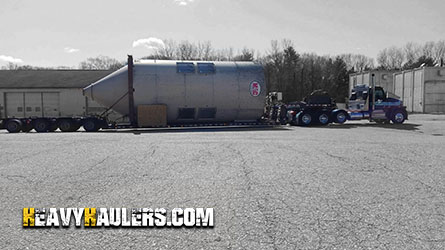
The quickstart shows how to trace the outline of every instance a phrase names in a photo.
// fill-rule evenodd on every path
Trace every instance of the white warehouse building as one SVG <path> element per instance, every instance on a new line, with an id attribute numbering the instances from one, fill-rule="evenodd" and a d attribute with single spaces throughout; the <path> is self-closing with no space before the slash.
<path id="1" fill-rule="evenodd" d="M 107 70 L 0 70 L 0 119 L 18 117 L 82 117 L 100 114 L 107 109 L 97 103 L 83 96 L 82 89 L 88 85 L 104 77 L 112 72 Z"/>
<path id="2" fill-rule="evenodd" d="M 400 97 L 406 107 L 408 112 L 431 113 L 445 113 L 445 67 L 424 67 L 420 68 L 398 72 L 394 74 L 394 93 Z"/>

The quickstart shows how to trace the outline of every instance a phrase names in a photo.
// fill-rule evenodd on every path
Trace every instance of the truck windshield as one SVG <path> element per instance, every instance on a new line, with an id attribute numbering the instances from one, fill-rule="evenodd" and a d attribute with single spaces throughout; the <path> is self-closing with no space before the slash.
<path id="1" fill-rule="evenodd" d="M 376 89 L 375 92 L 375 98 L 376 102 L 378 100 L 383 100 L 385 99 L 385 95 L 383 90 L 381 89 Z"/>
<path id="2" fill-rule="evenodd" d="M 358 91 L 356 92 L 352 92 L 351 96 L 349 100 L 366 100 L 367 96 L 367 91 Z"/>

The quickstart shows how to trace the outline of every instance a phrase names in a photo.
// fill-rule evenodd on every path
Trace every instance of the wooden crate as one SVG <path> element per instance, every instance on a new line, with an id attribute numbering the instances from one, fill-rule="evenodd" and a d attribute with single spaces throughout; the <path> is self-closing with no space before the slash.
<path id="1" fill-rule="evenodd" d="M 138 126 L 141 127 L 163 127 L 167 126 L 167 106 L 165 105 L 138 105 L 137 110 L 138 122 Z"/>

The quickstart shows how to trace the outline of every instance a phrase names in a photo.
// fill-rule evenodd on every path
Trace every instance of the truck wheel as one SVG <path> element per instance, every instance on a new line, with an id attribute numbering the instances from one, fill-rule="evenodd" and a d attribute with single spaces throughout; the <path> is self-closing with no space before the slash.
<path id="1" fill-rule="evenodd" d="M 64 120 L 60 120 L 58 124 L 59 129 L 63 132 L 73 132 L 74 126 L 75 126 L 73 121 L 69 119 L 62 119 Z"/>
<path id="2" fill-rule="evenodd" d="M 22 133 L 23 132 L 27 132 L 26 133 L 31 131 L 33 128 L 32 124 L 28 123 L 24 124 L 23 124 L 21 128 Z"/>
<path id="3" fill-rule="evenodd" d="M 39 119 L 34 122 L 34 129 L 38 132 L 48 132 L 50 125 L 48 121 L 44 119 Z"/>
<path id="4" fill-rule="evenodd" d="M 312 116 L 311 114 L 307 112 L 304 112 L 300 114 L 298 118 L 299 119 L 298 122 L 299 125 L 308 126 L 312 123 Z"/>
<path id="5" fill-rule="evenodd" d="M 6 130 L 10 133 L 16 133 L 20 132 L 22 125 L 21 121 L 16 119 L 11 119 L 13 120 L 8 120 L 5 125 Z"/>
<path id="6" fill-rule="evenodd" d="M 78 129 L 82 126 L 77 123 L 75 123 L 73 128 L 72 132 L 77 132 L 75 131 L 80 130 Z"/>
<path id="7" fill-rule="evenodd" d="M 49 127 L 48 131 L 51 132 L 53 132 L 57 130 L 58 126 L 59 125 L 55 122 L 51 122 L 49 126 Z"/>
<path id="8" fill-rule="evenodd" d="M 344 111 L 339 111 L 334 114 L 334 122 L 337 123 L 342 124 L 346 122 L 347 118 L 347 113 Z"/>
<path id="9" fill-rule="evenodd" d="M 97 132 L 99 129 L 100 128 L 98 122 L 96 120 L 92 119 L 88 119 L 84 122 L 83 127 L 84 128 L 86 132 Z"/>
<path id="10" fill-rule="evenodd" d="M 406 117 L 405 112 L 403 112 L 403 111 L 399 109 L 400 110 L 395 110 L 392 114 L 391 121 L 395 124 L 401 124 L 405 121 Z"/>
<path id="11" fill-rule="evenodd" d="M 327 113 L 323 112 L 319 114 L 318 117 L 318 121 L 321 125 L 325 125 L 329 124 L 329 117 Z"/>

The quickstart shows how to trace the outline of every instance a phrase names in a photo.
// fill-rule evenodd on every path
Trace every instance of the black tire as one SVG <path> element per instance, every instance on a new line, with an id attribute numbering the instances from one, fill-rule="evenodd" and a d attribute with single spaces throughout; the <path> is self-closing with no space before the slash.
<path id="1" fill-rule="evenodd" d="M 86 132 L 96 132 L 100 129 L 99 122 L 97 120 L 91 119 L 87 119 L 83 124 L 83 128 L 84 128 Z"/>
<path id="2" fill-rule="evenodd" d="M 391 121 L 395 124 L 402 124 L 405 120 L 407 116 L 406 112 L 400 109 L 398 109 L 394 111 L 391 116 Z"/>
<path id="3" fill-rule="evenodd" d="M 8 120 L 5 125 L 6 130 L 10 133 L 17 133 L 21 131 L 22 126 L 22 122 L 20 120 L 14 119 L 10 119 L 12 120 Z"/>
<path id="4" fill-rule="evenodd" d="M 48 132 L 50 127 L 50 124 L 48 120 L 44 119 L 36 119 L 38 120 L 34 121 L 34 129 L 38 132 Z"/>
<path id="5" fill-rule="evenodd" d="M 80 125 L 76 122 L 74 125 L 72 132 L 77 132 L 75 131 L 80 130 L 78 129 L 82 126 Z"/>
<path id="6" fill-rule="evenodd" d="M 334 113 L 333 120 L 335 123 L 342 124 L 346 122 L 348 118 L 348 114 L 344 111 L 339 111 Z"/>
<path id="7" fill-rule="evenodd" d="M 21 131 L 26 133 L 31 131 L 33 128 L 32 124 L 30 123 L 25 123 L 27 124 L 22 124 Z"/>
<path id="8" fill-rule="evenodd" d="M 329 116 L 327 112 L 322 112 L 318 113 L 317 117 L 317 121 L 320 125 L 324 126 L 329 124 L 330 121 Z"/>
<path id="9" fill-rule="evenodd" d="M 58 128 L 58 124 L 55 122 L 51 122 L 51 124 L 50 124 L 48 132 L 53 132 L 57 130 Z"/>
<path id="10" fill-rule="evenodd" d="M 58 126 L 60 130 L 60 131 L 65 132 L 72 132 L 76 130 L 74 130 L 76 126 L 76 125 L 73 120 L 69 119 L 63 119 L 58 122 Z"/>
<path id="11" fill-rule="evenodd" d="M 304 111 L 298 115 L 298 124 L 302 126 L 310 126 L 312 123 L 313 114 L 309 113 L 311 112 L 306 112 Z"/>

